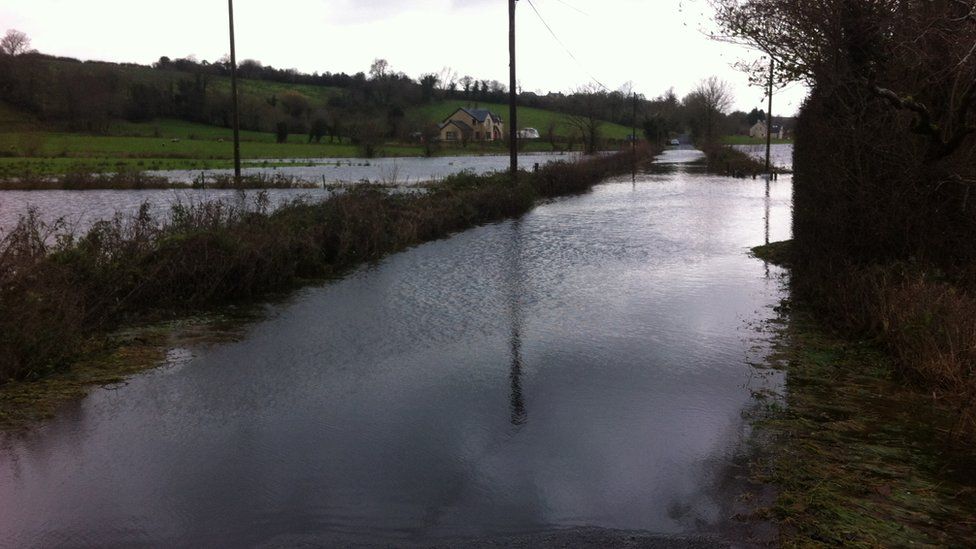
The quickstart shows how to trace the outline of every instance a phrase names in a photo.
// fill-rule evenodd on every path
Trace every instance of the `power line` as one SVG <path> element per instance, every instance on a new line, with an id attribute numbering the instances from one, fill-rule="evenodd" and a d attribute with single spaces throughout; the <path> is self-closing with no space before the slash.
<path id="1" fill-rule="evenodd" d="M 586 12 L 575 6 L 570 4 L 564 0 L 555 0 L 562 4 L 571 9 L 578 12 L 583 15 L 589 16 L 590 15 Z"/>
<path id="2" fill-rule="evenodd" d="M 565 51 L 580 67 L 592 80 L 606 91 L 610 91 L 610 89 L 599 80 L 590 72 L 557 35 L 552 28 L 546 21 L 534 4 L 531 0 L 527 0 L 530 6 L 545 27 L 556 41 Z"/>

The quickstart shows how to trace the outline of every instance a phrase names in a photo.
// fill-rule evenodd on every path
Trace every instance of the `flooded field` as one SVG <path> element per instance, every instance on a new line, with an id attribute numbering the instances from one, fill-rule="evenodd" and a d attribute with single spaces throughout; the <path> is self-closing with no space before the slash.
<path id="1" fill-rule="evenodd" d="M 778 376 L 760 376 L 750 363 L 761 361 L 768 343 L 753 324 L 770 318 L 784 291 L 780 271 L 746 255 L 751 246 L 791 236 L 791 180 L 787 176 L 771 183 L 711 177 L 686 166 L 696 151 L 669 151 L 651 172 L 607 182 L 588 194 L 549 202 L 516 220 L 481 227 L 397 254 L 335 282 L 304 289 L 282 303 L 268 305 L 264 319 L 247 326 L 240 341 L 171 350 L 172 361 L 121 386 L 97 390 L 44 425 L 0 440 L 0 546 L 269 546 L 368 544 L 393 545 L 597 528 L 720 541 L 732 506 L 749 428 L 744 413 L 755 405 L 751 392 L 782 383 Z"/>
<path id="2" fill-rule="evenodd" d="M 772 164 L 777 167 L 792 170 L 793 166 L 793 144 L 789 143 L 785 144 L 773 144 L 770 151 Z M 766 145 L 735 145 L 735 148 L 743 151 L 758 159 L 765 160 L 766 149 Z"/>
<path id="3" fill-rule="evenodd" d="M 36 209 L 40 218 L 49 223 L 62 219 L 74 232 L 86 231 L 94 221 L 111 218 L 117 211 L 126 214 L 135 212 L 142 203 L 149 203 L 155 213 L 164 214 L 175 202 L 196 203 L 212 200 L 240 201 L 240 192 L 229 190 L 206 190 L 180 189 L 176 190 L 114 190 L 80 191 L 49 190 L 37 191 L 0 191 L 0 231 L 8 231 L 32 207 Z M 353 184 L 366 181 L 407 186 L 434 180 L 465 171 L 480 174 L 507 169 L 510 159 L 506 156 L 464 156 L 458 157 L 354 159 L 315 159 L 289 166 L 245 169 L 244 174 L 280 174 L 312 182 Z M 333 192 L 320 189 L 276 189 L 268 191 L 272 206 L 298 198 L 321 200 L 330 197 Z M 232 170 L 209 170 L 204 172 L 183 170 L 151 172 L 176 182 L 191 183 L 202 174 L 232 174 Z M 526 169 L 553 161 L 572 160 L 579 155 L 571 154 L 529 154 L 520 156 L 520 165 Z M 256 191 L 247 191 L 252 196 Z"/>
<path id="4" fill-rule="evenodd" d="M 363 181 L 409 185 L 438 179 L 464 171 L 480 174 L 508 169 L 510 160 L 508 155 L 457 156 L 425 158 L 421 157 L 318 159 L 267 160 L 268 167 L 249 167 L 242 172 L 247 175 L 268 174 L 280 174 L 309 181 L 332 183 L 357 183 Z M 578 159 L 579 153 L 526 153 L 519 156 L 520 167 L 530 170 L 535 163 L 542 164 L 553 161 Z M 157 171 L 152 173 L 177 182 L 191 183 L 202 173 L 206 174 L 233 175 L 233 170 L 179 170 L 175 171 Z M 250 163 L 262 163 L 259 159 Z"/>

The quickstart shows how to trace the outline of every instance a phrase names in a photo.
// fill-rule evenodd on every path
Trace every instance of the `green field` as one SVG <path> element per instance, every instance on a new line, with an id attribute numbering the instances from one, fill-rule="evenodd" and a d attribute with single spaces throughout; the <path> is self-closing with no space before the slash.
<path id="1" fill-rule="evenodd" d="M 123 169 L 136 170 L 207 169 L 232 167 L 233 151 L 231 129 L 171 120 L 162 120 L 150 123 L 117 122 L 112 125 L 108 135 L 94 135 L 27 129 L 13 117 L 16 113 L 6 108 L 0 109 L 0 178 L 55 175 L 73 171 L 105 172 Z M 273 133 L 242 132 L 241 154 L 245 160 L 268 159 L 346 158 L 360 156 L 360 150 L 345 139 L 343 144 L 333 143 L 309 144 L 305 135 L 291 135 L 288 143 L 278 144 Z M 381 151 L 384 156 L 418 156 L 423 153 L 421 147 L 393 143 L 382 146 Z"/>
<path id="2" fill-rule="evenodd" d="M 414 108 L 408 111 L 408 116 L 412 116 L 432 122 L 441 122 L 459 108 L 465 107 L 472 108 L 488 109 L 499 115 L 507 122 L 509 109 L 508 105 L 493 103 L 474 103 L 458 100 L 437 102 L 429 105 Z M 518 124 L 520 128 L 531 127 L 536 128 L 544 136 L 551 122 L 556 122 L 556 135 L 563 136 L 571 134 L 574 130 L 568 122 L 566 114 L 526 107 L 518 107 Z M 620 125 L 607 122 L 601 126 L 601 136 L 605 138 L 618 139 L 624 139 L 631 135 L 633 129 Z"/>
<path id="3" fill-rule="evenodd" d="M 74 171 L 101 172 L 191 169 L 217 169 L 233 167 L 232 131 L 227 128 L 168 119 L 142 123 L 114 121 L 104 135 L 55 131 L 21 112 L 0 102 L 0 179 L 58 175 Z M 286 143 L 277 143 L 275 133 L 241 131 L 241 154 L 244 161 L 298 159 L 303 163 L 315 158 L 348 158 L 361 156 L 362 152 L 347 139 L 342 143 L 310 144 L 306 135 L 292 133 Z M 531 108 L 520 108 L 519 127 L 537 127 L 543 134 L 552 122 L 557 123 L 557 135 L 566 135 L 573 131 L 563 114 Z M 245 82 L 249 93 L 269 95 L 293 88 L 322 101 L 337 90 L 312 86 L 294 86 L 258 81 Z M 427 123 L 438 122 L 466 103 L 462 101 L 447 101 L 412 109 L 407 115 Z M 503 154 L 508 151 L 505 142 L 471 144 L 465 147 L 444 147 L 436 151 L 436 155 Z M 391 142 L 379 147 L 378 154 L 382 156 L 420 156 L 424 153 L 419 145 Z M 603 138 L 622 139 L 629 135 L 631 130 L 620 125 L 607 123 L 602 126 Z M 544 139 L 523 142 L 523 152 L 551 151 L 551 145 Z M 148 71 L 144 69 L 131 69 L 145 78 L 170 78 L 165 71 Z M 479 104 L 480 108 L 491 109 L 506 118 L 507 106 L 499 104 Z"/>
<path id="4" fill-rule="evenodd" d="M 767 141 L 765 138 L 753 138 L 748 136 L 738 135 L 734 135 L 732 136 L 726 136 L 722 138 L 722 143 L 732 145 L 765 145 Z M 793 139 L 777 139 L 772 139 L 772 144 L 789 144 L 793 143 Z"/>

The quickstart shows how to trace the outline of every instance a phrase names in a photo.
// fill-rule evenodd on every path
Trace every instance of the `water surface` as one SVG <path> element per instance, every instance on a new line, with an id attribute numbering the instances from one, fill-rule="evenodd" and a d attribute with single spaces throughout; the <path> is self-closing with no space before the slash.
<path id="1" fill-rule="evenodd" d="M 246 175 L 279 174 L 308 181 L 332 183 L 356 183 L 365 181 L 406 185 L 435 180 L 464 171 L 479 174 L 507 170 L 511 161 L 507 154 L 437 157 L 364 158 L 268 159 L 268 167 L 255 166 L 243 169 Z M 523 153 L 519 155 L 519 166 L 524 169 L 531 169 L 535 163 L 542 164 L 555 161 L 579 159 L 580 153 Z M 202 174 L 212 175 L 233 175 L 233 170 L 172 170 L 151 172 L 177 182 L 191 183 Z M 262 160 L 250 161 L 259 164 Z M 294 163 L 294 165 L 281 165 L 285 163 Z"/>
<path id="2" fill-rule="evenodd" d="M 767 384 L 750 365 L 765 343 L 749 323 L 769 318 L 783 291 L 777 270 L 745 255 L 749 246 L 790 237 L 790 179 L 785 177 L 771 184 L 698 175 L 680 166 L 600 185 L 590 194 L 548 202 L 518 220 L 484 226 L 389 257 L 342 280 L 301 291 L 285 303 L 268 306 L 267 319 L 248 326 L 241 341 L 174 350 L 172 363 L 111 389 L 100 389 L 28 434 L 5 436 L 0 443 L 0 546 L 278 546 L 359 542 L 388 544 L 503 535 L 583 527 L 646 531 L 671 536 L 720 532 L 736 493 L 726 487 L 749 431 L 743 413 L 755 404 L 749 393 Z M 671 151 L 665 160 L 694 156 L 687 151 Z"/>

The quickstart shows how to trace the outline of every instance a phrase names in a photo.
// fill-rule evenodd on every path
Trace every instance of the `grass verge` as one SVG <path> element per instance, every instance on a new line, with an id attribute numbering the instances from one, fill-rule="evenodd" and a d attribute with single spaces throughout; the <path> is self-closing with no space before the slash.
<path id="1" fill-rule="evenodd" d="M 755 464 L 756 481 L 772 483 L 780 490 L 776 502 L 766 513 L 780 524 L 781 545 L 789 547 L 832 546 L 872 547 L 905 546 L 972 546 L 976 538 L 976 454 L 971 446 L 960 444 L 954 432 L 959 424 L 955 409 L 916 384 L 906 383 L 891 355 L 875 341 L 856 341 L 839 335 L 818 321 L 814 310 L 801 302 L 782 305 L 781 345 L 774 361 L 787 371 L 786 393 L 778 399 L 770 398 L 764 413 L 754 422 L 762 438 L 771 441 L 768 457 Z M 780 243 L 753 250 L 756 257 L 779 262 L 790 257 L 788 244 Z"/>

